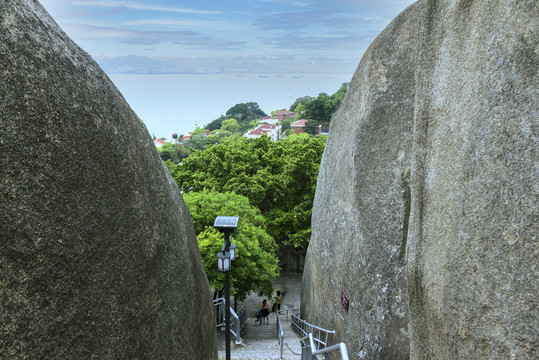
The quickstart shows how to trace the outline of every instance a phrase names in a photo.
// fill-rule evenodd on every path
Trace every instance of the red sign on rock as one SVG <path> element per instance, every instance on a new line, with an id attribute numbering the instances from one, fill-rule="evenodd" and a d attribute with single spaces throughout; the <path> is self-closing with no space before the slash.
<path id="1" fill-rule="evenodd" d="M 347 295 L 344 290 L 341 293 L 341 303 L 344 308 L 346 311 L 347 313 L 349 310 L 349 299 Z"/>

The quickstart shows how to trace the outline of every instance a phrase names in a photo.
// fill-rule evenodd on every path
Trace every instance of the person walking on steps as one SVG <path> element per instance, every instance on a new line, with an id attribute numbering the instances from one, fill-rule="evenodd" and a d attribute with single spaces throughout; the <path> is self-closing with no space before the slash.
<path id="1" fill-rule="evenodd" d="M 277 290 L 275 297 L 274 295 L 274 300 L 275 300 L 272 308 L 272 312 L 275 312 L 276 307 L 278 312 L 281 309 L 282 297 L 280 290 Z"/>
<path id="2" fill-rule="evenodd" d="M 257 320 L 254 322 L 259 322 L 260 320 L 260 324 L 261 326 L 264 319 L 265 319 L 269 322 L 268 315 L 269 317 L 269 304 L 267 301 L 267 299 L 264 299 L 261 305 L 261 306 L 260 310 L 256 313 Z"/>

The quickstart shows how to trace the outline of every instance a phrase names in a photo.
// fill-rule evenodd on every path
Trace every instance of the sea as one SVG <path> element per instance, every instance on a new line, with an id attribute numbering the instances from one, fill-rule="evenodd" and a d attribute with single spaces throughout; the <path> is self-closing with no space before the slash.
<path id="1" fill-rule="evenodd" d="M 273 110 L 289 109 L 297 98 L 305 96 L 315 97 L 324 92 L 330 95 L 336 92 L 344 82 L 350 82 L 353 74 L 273 74 L 269 75 L 245 74 L 161 74 L 157 75 L 137 74 L 109 74 L 110 78 L 123 95 L 132 108 L 145 124 L 150 134 L 158 138 L 171 139 L 173 133 L 180 135 L 193 131 L 197 126 L 202 127 L 226 113 L 228 109 L 239 103 L 256 102 L 263 111 L 270 115 Z"/>

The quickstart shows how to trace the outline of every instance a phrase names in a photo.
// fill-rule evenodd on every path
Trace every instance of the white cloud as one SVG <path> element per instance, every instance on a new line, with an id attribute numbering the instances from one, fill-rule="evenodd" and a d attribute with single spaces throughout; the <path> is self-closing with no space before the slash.
<path id="1" fill-rule="evenodd" d="M 205 30 L 212 29 L 231 31 L 247 31 L 249 26 L 239 23 L 223 21 L 213 21 L 176 19 L 166 18 L 161 18 L 153 19 L 143 19 L 123 22 L 122 25 L 127 26 L 135 26 L 150 25 L 174 27 L 200 28 Z"/>
<path id="2" fill-rule="evenodd" d="M 282 0 L 259 0 L 259 2 L 264 3 L 282 4 L 290 6 L 300 6 L 298 7 L 307 6 L 311 5 L 307 2 L 300 1 Z"/>
<path id="3" fill-rule="evenodd" d="M 213 11 L 176 7 L 171 7 L 159 6 L 148 4 L 139 4 L 131 2 L 115 1 L 95 1 L 79 1 L 73 2 L 73 5 L 93 7 L 121 8 L 134 10 L 153 11 L 164 12 L 183 13 L 203 15 L 211 15 L 220 14 L 221 12 L 217 11 Z"/>
<path id="4" fill-rule="evenodd" d="M 113 27 L 89 25 L 85 25 L 73 23 L 64 23 L 62 25 L 66 32 L 72 36 L 80 39 L 93 40 L 112 40 L 127 44 L 136 45 L 146 45 L 164 43 L 168 43 L 186 45 L 195 48 L 214 48 L 218 50 L 226 49 L 231 50 L 237 50 L 245 46 L 245 42 L 241 41 L 234 41 L 226 39 L 209 36 L 191 30 L 183 31 L 168 31 L 156 30 L 144 31 Z"/>

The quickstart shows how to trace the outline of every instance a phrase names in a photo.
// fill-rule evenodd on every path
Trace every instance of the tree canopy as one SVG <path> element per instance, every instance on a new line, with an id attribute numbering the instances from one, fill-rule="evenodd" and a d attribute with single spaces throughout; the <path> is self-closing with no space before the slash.
<path id="1" fill-rule="evenodd" d="M 319 124 L 318 123 L 316 120 L 308 120 L 305 124 L 304 131 L 309 134 L 313 136 L 317 135 L 318 131 Z"/>
<path id="2" fill-rule="evenodd" d="M 307 96 L 302 96 L 304 97 L 297 98 L 294 103 L 290 106 L 290 111 L 298 112 L 297 109 L 297 107 L 300 103 L 303 104 L 307 103 L 315 99 L 313 98 L 315 97 Z"/>
<path id="3" fill-rule="evenodd" d="M 183 193 L 208 191 L 215 192 L 232 192 L 246 197 L 252 205 L 258 208 L 266 219 L 268 233 L 282 243 L 301 248 L 307 247 L 310 236 L 310 220 L 318 171 L 325 143 L 304 133 L 300 135 L 291 135 L 288 139 L 273 143 L 267 136 L 252 140 L 241 137 L 225 138 L 221 143 L 209 146 L 201 151 L 195 151 L 178 166 L 168 162 L 169 169 Z"/>
<path id="4" fill-rule="evenodd" d="M 210 131 L 210 132 L 221 128 L 222 122 L 228 118 L 222 114 L 219 118 L 212 121 L 204 127 L 206 128 L 206 129 Z"/>
<path id="5" fill-rule="evenodd" d="M 178 144 L 168 143 L 164 143 L 161 147 L 157 148 L 158 153 L 163 161 L 167 161 L 169 160 L 175 163 L 179 163 L 183 159 L 190 155 L 190 150 L 185 147 Z"/>
<path id="6" fill-rule="evenodd" d="M 348 83 L 343 83 L 337 92 L 332 95 L 329 95 L 325 93 L 321 93 L 315 98 L 308 96 L 306 96 L 299 98 L 291 105 L 290 110 L 296 112 L 298 117 L 296 120 L 303 118 L 312 120 L 316 120 L 319 124 L 328 125 L 330 122 L 333 115 L 343 100 L 347 90 Z"/>
<path id="7" fill-rule="evenodd" d="M 224 289 L 224 274 L 217 270 L 217 254 L 222 248 L 224 241 L 224 235 L 212 227 L 216 216 L 240 216 L 238 227 L 232 235 L 233 242 L 237 247 L 237 256 L 231 268 L 231 293 L 242 302 L 251 290 L 262 296 L 270 297 L 273 289 L 273 279 L 279 275 L 278 261 L 275 255 L 277 247 L 275 241 L 266 231 L 265 219 L 261 214 L 260 210 L 250 204 L 248 199 L 243 196 L 228 192 L 224 193 L 205 191 L 201 192 L 190 192 L 183 195 L 186 204 L 190 211 L 197 235 L 198 243 L 205 271 L 212 286 L 216 289 Z"/>
<path id="8" fill-rule="evenodd" d="M 258 103 L 254 102 L 249 102 L 247 103 L 240 103 L 235 105 L 228 110 L 227 109 L 226 115 L 238 119 L 239 122 L 248 122 L 254 119 L 267 116 L 265 112 L 260 109 Z"/>
<path id="9" fill-rule="evenodd" d="M 230 132 L 237 132 L 244 133 L 254 125 L 259 118 L 267 116 L 265 112 L 259 108 L 258 102 L 248 102 L 246 103 L 240 103 L 233 106 L 226 111 L 226 115 L 222 115 L 205 126 L 206 130 L 212 131 L 223 128 L 223 123 L 227 122 L 227 120 L 234 119 L 236 120 L 239 127 L 238 130 L 232 131 Z"/>
<path id="10" fill-rule="evenodd" d="M 224 120 L 221 125 L 221 130 L 230 131 L 228 132 L 234 133 L 238 132 L 240 128 L 240 127 L 237 120 L 233 118 L 229 118 L 231 119 Z"/>

